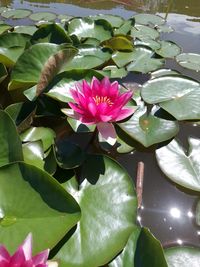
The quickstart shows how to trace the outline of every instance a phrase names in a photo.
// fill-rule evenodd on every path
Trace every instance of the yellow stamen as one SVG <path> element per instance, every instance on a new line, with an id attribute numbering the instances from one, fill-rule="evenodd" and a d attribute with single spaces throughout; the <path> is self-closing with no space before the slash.
<path id="1" fill-rule="evenodd" d="M 101 103 L 106 103 L 111 106 L 113 105 L 113 103 L 110 99 L 110 98 L 106 96 L 102 97 L 104 96 L 99 96 L 95 95 L 97 96 L 93 97 L 94 100 L 97 105 L 99 105 Z"/>

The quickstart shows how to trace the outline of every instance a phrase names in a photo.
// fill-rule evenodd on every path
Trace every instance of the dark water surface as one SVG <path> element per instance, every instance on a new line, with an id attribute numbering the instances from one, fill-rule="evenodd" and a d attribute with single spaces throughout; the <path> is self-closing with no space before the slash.
<path id="1" fill-rule="evenodd" d="M 135 179 L 138 161 L 143 161 L 145 165 L 145 170 L 143 200 L 143 205 L 138 215 L 138 219 L 142 225 L 149 227 L 158 239 L 166 246 L 173 244 L 192 244 L 200 247 L 200 229 L 195 222 L 195 209 L 198 197 L 191 192 L 186 192 L 181 188 L 177 188 L 170 180 L 166 178 L 157 165 L 154 152 L 147 150 L 139 151 L 129 155 L 121 155 L 118 159 L 127 169 L 131 176 Z M 64 1 L 60 0 L 50 1 L 26 1 L 12 0 L 14 1 L 0 0 L 0 6 L 9 6 L 13 8 L 27 8 L 34 12 L 45 11 L 53 12 L 57 14 L 66 14 L 74 16 L 85 16 L 99 13 L 119 15 L 127 19 L 137 12 L 142 12 L 158 14 L 167 19 L 168 24 L 176 30 L 172 33 L 163 35 L 163 39 L 174 41 L 181 46 L 184 52 L 189 52 L 200 53 L 200 0 L 135 0 L 116 0 L 112 1 L 96 0 L 84 0 Z M 187 124 L 182 123 L 180 132 L 178 137 L 187 149 L 187 140 L 188 136 L 200 138 L 200 128 L 191 123 Z M 177 69 L 182 73 L 200 81 L 200 75 L 196 72 L 187 70 L 175 64 L 173 60 L 167 60 L 166 67 Z M 128 81 L 134 81 L 134 74 L 128 75 Z"/>

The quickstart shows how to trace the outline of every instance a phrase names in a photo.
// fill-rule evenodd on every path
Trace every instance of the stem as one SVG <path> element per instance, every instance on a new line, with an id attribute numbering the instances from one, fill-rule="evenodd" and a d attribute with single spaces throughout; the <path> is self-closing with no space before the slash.
<path id="1" fill-rule="evenodd" d="M 142 205 L 142 201 L 143 189 L 144 173 L 144 163 L 142 162 L 138 162 L 137 173 L 136 189 L 137 196 L 138 202 L 138 209 L 140 209 Z"/>

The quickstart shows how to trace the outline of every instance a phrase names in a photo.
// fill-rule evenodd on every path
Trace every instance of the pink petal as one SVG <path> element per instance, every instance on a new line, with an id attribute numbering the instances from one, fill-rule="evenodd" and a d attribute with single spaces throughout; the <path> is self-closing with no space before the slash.
<path id="1" fill-rule="evenodd" d="M 128 91 L 128 92 L 122 94 L 118 97 L 116 101 L 118 104 L 123 106 L 127 104 L 127 103 L 131 98 L 133 94 L 132 91 Z"/>
<path id="2" fill-rule="evenodd" d="M 111 145 L 114 145 L 116 142 L 116 132 L 114 126 L 110 123 L 102 122 L 97 124 L 97 128 L 101 137 L 108 143 Z"/>
<path id="3" fill-rule="evenodd" d="M 124 119 L 128 117 L 134 113 L 135 111 L 135 109 L 133 108 L 124 108 L 126 109 L 122 109 L 119 114 L 115 120 L 115 121 L 119 121 Z"/>
<path id="4" fill-rule="evenodd" d="M 22 245 L 22 249 L 23 249 L 26 260 L 28 260 L 32 258 L 32 235 L 30 232 L 24 241 Z"/>
<path id="5" fill-rule="evenodd" d="M 22 246 L 20 246 L 11 258 L 10 261 L 10 266 L 14 266 L 16 263 L 16 267 L 18 263 L 19 266 L 26 261 L 27 254 L 26 256 L 25 253 L 23 246 L 22 248 Z"/>
<path id="6" fill-rule="evenodd" d="M 88 104 L 88 109 L 92 115 L 92 116 L 96 117 L 95 116 L 97 112 L 97 109 L 95 104 L 91 102 Z"/>
<path id="7" fill-rule="evenodd" d="M 32 260 L 35 265 L 42 264 L 46 263 L 46 262 L 48 258 L 49 253 L 49 249 L 48 249 L 46 250 L 45 250 L 34 256 Z"/>
<path id="8" fill-rule="evenodd" d="M 2 245 L 0 245 L 0 265 L 3 260 L 8 261 L 10 260 L 10 256 L 6 248 Z"/>
<path id="9" fill-rule="evenodd" d="M 118 97 L 119 93 L 119 85 L 117 81 L 116 81 L 112 83 L 111 86 L 110 90 L 109 91 L 109 95 L 111 98 L 115 98 Z"/>
<path id="10" fill-rule="evenodd" d="M 79 102 L 78 92 L 76 90 L 72 89 L 70 89 L 70 92 L 72 96 L 75 101 L 75 102 Z"/>
<path id="11" fill-rule="evenodd" d="M 112 116 L 105 115 L 99 114 L 99 117 L 102 122 L 110 122 L 112 120 Z"/>
<path id="12" fill-rule="evenodd" d="M 75 104 L 71 102 L 68 103 L 68 104 L 72 109 L 78 113 L 83 114 L 85 113 L 85 111 L 78 107 L 77 104 Z"/>
<path id="13" fill-rule="evenodd" d="M 101 85 L 99 80 L 95 77 L 93 77 L 91 83 L 92 95 L 94 96 L 98 95 L 99 97 L 101 93 Z"/>
<path id="14" fill-rule="evenodd" d="M 83 80 L 82 85 L 83 92 L 86 97 L 91 95 L 92 93 L 92 91 L 90 87 L 86 81 L 87 80 Z"/>
<path id="15" fill-rule="evenodd" d="M 110 81 L 108 77 L 105 77 L 101 82 L 101 96 L 108 96 L 109 95 L 109 91 L 111 88 L 111 86 Z"/>

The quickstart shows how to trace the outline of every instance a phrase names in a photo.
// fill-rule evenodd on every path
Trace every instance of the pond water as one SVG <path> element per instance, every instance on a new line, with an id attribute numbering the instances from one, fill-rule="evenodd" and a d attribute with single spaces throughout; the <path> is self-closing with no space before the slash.
<path id="1" fill-rule="evenodd" d="M 131 155 L 124 155 L 117 158 L 127 169 L 131 176 L 135 179 L 138 161 L 144 161 L 145 167 L 143 201 L 142 208 L 138 215 L 138 219 L 142 225 L 149 227 L 162 244 L 167 246 L 173 244 L 191 244 L 199 246 L 200 236 L 200 228 L 195 223 L 195 207 L 198 199 L 197 195 L 185 191 L 181 188 L 178 188 L 164 176 L 157 165 L 154 153 L 148 149 L 144 150 L 140 149 Z M 169 25 L 173 27 L 175 31 L 169 34 L 163 34 L 163 39 L 174 41 L 181 46 L 184 52 L 189 52 L 200 53 L 200 1 L 198 0 L 138 0 L 116 0 L 112 1 L 96 0 L 79 0 L 69 1 L 65 0 L 43 1 L 1 0 L 0 6 L 9 6 L 13 8 L 24 8 L 32 10 L 33 12 L 42 11 L 46 11 L 53 12 L 57 14 L 66 14 L 74 16 L 84 16 L 102 13 L 119 15 L 128 18 L 137 12 L 142 12 L 158 14 L 167 19 Z M 191 136 L 200 138 L 200 128 L 193 123 L 187 124 L 182 123 L 180 133 L 178 137 L 187 149 L 187 137 Z M 166 61 L 166 67 L 172 68 L 176 69 L 182 73 L 200 81 L 200 77 L 199 73 L 187 70 L 175 64 L 173 60 Z M 134 74 L 129 74 L 125 82 L 130 82 L 135 81 Z"/>

